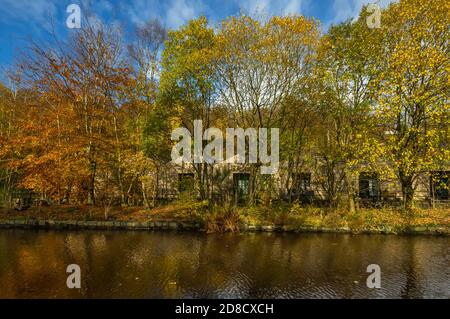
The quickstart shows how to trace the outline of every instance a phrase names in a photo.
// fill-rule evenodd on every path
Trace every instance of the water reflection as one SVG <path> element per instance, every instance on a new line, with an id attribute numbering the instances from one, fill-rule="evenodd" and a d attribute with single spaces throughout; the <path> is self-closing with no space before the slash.
<path id="1" fill-rule="evenodd" d="M 11 230 L 0 230 L 0 297 L 13 298 L 55 297 L 64 298 L 108 298 L 112 297 L 135 298 L 303 298 L 409 297 L 416 298 L 427 297 L 450 298 L 449 258 L 449 238 L 363 235 L 301 234 L 242 234 L 208 235 L 192 233 L 138 232 L 55 232 Z M 72 291 L 66 287 L 66 266 L 73 263 L 80 265 L 82 272 L 82 289 Z M 382 272 L 382 289 L 371 290 L 366 287 L 366 266 L 373 263 L 380 264 Z"/>

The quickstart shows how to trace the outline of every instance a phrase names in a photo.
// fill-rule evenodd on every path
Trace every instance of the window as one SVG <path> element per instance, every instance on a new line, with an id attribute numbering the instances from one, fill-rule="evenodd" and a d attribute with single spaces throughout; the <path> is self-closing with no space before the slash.
<path id="1" fill-rule="evenodd" d="M 189 192 L 194 190 L 194 174 L 192 173 L 180 173 L 179 175 L 178 173 L 179 183 L 179 192 Z"/>
<path id="2" fill-rule="evenodd" d="M 359 197 L 363 199 L 374 199 L 379 197 L 380 195 L 380 187 L 379 178 L 377 174 L 373 173 L 361 173 L 359 177 Z"/>
<path id="3" fill-rule="evenodd" d="M 294 192 L 298 194 L 303 195 L 309 192 L 311 184 L 311 174 L 309 173 L 298 173 L 300 174 L 296 174 L 293 176 L 294 182 Z"/>
<path id="4" fill-rule="evenodd" d="M 250 175 L 246 173 L 236 173 L 233 175 L 234 183 L 234 187 L 236 199 L 238 203 L 242 203 L 246 201 L 247 197 L 249 194 L 249 180 Z"/>
<path id="5" fill-rule="evenodd" d="M 439 200 L 449 200 L 449 183 L 450 171 L 440 171 L 438 172 L 432 172 L 430 180 L 431 197 L 434 199 Z"/>
<path id="6" fill-rule="evenodd" d="M 289 199 L 297 199 L 304 203 L 311 203 L 314 197 L 314 193 L 311 189 L 311 173 L 295 173 L 292 177 L 292 187 L 290 195 L 292 197 Z"/>

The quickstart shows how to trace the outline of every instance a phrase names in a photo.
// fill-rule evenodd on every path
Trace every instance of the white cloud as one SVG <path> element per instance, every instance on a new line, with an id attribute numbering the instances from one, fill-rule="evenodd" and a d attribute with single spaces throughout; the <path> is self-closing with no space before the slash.
<path id="1" fill-rule="evenodd" d="M 3 21 L 13 21 L 11 20 L 22 22 L 34 22 L 45 23 L 49 18 L 54 16 L 56 12 L 56 6 L 53 2 L 45 0 L 22 1 L 18 0 L 2 0 L 0 7 L 0 15 Z"/>
<path id="2" fill-rule="evenodd" d="M 133 24 L 141 24 L 153 18 L 161 18 L 160 10 L 161 2 L 157 0 L 131 0 L 127 2 L 120 2 L 119 7 L 120 5 L 121 11 L 126 12 L 127 20 Z"/>
<path id="3" fill-rule="evenodd" d="M 97 0 L 94 4 L 96 8 L 102 12 L 112 12 L 114 9 L 114 7 L 112 3 L 107 0 Z"/>
<path id="4" fill-rule="evenodd" d="M 150 19 L 157 18 L 161 19 L 169 28 L 176 28 L 185 23 L 190 19 L 195 18 L 204 13 L 203 11 L 207 8 L 204 0 L 168 0 L 164 1 L 158 0 L 130 0 L 129 2 L 121 3 L 122 10 L 126 12 L 130 22 L 134 24 L 141 24 Z"/>
<path id="5" fill-rule="evenodd" d="M 292 0 L 287 3 L 286 7 L 284 10 L 284 14 L 288 15 L 291 14 L 300 13 L 302 8 L 302 0 Z"/>
<path id="6" fill-rule="evenodd" d="M 239 2 L 244 10 L 248 11 L 249 14 L 259 13 L 263 12 L 265 13 L 270 10 L 270 4 L 269 0 L 249 0 L 245 1 L 246 0 Z"/>
<path id="7" fill-rule="evenodd" d="M 270 16 L 275 15 L 284 15 L 301 14 L 303 9 L 305 5 L 309 0 L 306 1 L 302 0 L 276 0 L 278 1 L 270 0 L 235 0 L 237 6 L 244 10 L 247 14 L 266 14 Z"/>
<path id="8" fill-rule="evenodd" d="M 181 25 L 194 18 L 198 15 L 199 11 L 198 10 L 204 5 L 199 1 L 176 0 L 172 0 L 169 8 L 167 12 L 166 19 L 168 26 L 175 28 Z"/>
<path id="9" fill-rule="evenodd" d="M 379 5 L 383 8 L 387 7 L 391 2 L 396 2 L 396 0 L 361 0 L 334 0 L 332 8 L 333 12 L 333 18 L 325 23 L 325 30 L 329 28 L 329 26 L 333 24 L 337 24 L 346 20 L 350 18 L 355 19 L 359 16 L 359 13 L 364 5 L 372 3 L 375 3 Z"/>

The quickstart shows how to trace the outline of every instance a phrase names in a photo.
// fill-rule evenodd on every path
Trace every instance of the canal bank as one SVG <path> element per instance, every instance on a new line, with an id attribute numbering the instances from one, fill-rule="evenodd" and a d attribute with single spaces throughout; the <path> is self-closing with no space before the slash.
<path id="1" fill-rule="evenodd" d="M 138 221 L 87 221 L 65 220 L 25 219 L 4 219 L 0 221 L 0 228 L 39 229 L 66 230 L 109 230 L 174 231 L 192 231 L 207 232 L 207 227 L 203 223 L 187 221 L 148 221 L 144 222 Z M 397 228 L 389 226 L 381 227 L 377 229 L 353 229 L 349 227 L 325 227 L 282 225 L 260 224 L 240 223 L 236 229 L 239 232 L 279 232 L 302 233 L 336 233 L 359 234 L 399 234 L 422 235 L 450 236 L 450 231 L 449 227 L 441 226 L 416 226 Z"/>

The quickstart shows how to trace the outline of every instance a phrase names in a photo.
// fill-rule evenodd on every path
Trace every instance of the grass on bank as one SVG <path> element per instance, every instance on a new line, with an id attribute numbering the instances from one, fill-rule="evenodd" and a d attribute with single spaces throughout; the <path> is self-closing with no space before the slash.
<path id="1" fill-rule="evenodd" d="M 295 203 L 291 205 L 285 204 L 244 207 L 235 207 L 231 205 L 217 206 L 209 206 L 207 201 L 200 202 L 183 198 L 174 203 L 148 210 L 141 207 L 116 207 L 110 208 L 86 206 L 62 206 L 34 207 L 20 212 L 13 209 L 0 209 L 0 219 L 31 219 L 98 221 L 106 220 L 143 222 L 150 221 L 186 221 L 201 223 L 208 232 L 238 231 L 243 224 L 252 225 L 281 225 L 288 226 L 292 229 L 300 228 L 333 229 L 348 229 L 354 232 L 367 231 L 379 231 L 400 232 L 412 227 L 439 227 L 450 228 L 450 209 L 416 209 L 408 213 L 400 209 L 387 208 L 361 209 L 352 214 L 345 209 L 334 209 L 305 206 Z"/>

